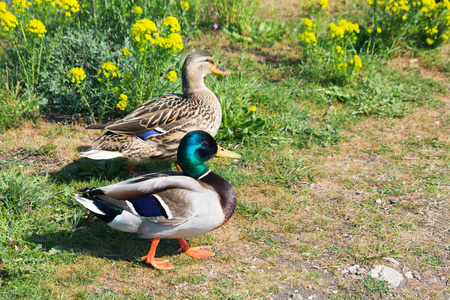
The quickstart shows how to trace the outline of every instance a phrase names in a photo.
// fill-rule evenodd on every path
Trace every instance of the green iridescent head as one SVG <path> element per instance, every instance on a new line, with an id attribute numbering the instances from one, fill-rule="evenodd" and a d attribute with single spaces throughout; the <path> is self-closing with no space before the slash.
<path id="1" fill-rule="evenodd" d="M 178 164 L 186 175 L 196 178 L 198 178 L 209 170 L 205 163 L 207 161 L 215 156 L 219 157 L 240 158 L 241 156 L 235 152 L 229 151 L 219 146 L 211 135 L 204 131 L 193 131 L 186 134 L 181 141 L 178 149 L 177 156 Z"/>

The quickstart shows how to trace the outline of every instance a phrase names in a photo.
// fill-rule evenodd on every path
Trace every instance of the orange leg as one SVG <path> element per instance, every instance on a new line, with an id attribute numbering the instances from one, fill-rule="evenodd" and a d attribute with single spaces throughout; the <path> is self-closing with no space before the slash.
<path id="1" fill-rule="evenodd" d="M 176 163 L 176 167 L 178 171 L 183 171 L 179 165 L 177 164 L 179 163 Z"/>
<path id="2" fill-rule="evenodd" d="M 156 249 L 158 244 L 160 240 L 160 238 L 154 238 L 152 241 L 151 247 L 147 255 L 141 258 L 146 262 L 146 263 L 151 264 L 154 268 L 162 270 L 171 270 L 175 267 L 169 263 L 167 259 L 155 258 Z"/>
<path id="3" fill-rule="evenodd" d="M 134 173 L 135 165 L 128 165 L 126 166 L 125 167 L 125 168 L 128 172 L 130 176 L 135 177 L 136 175 L 135 171 Z"/>
<path id="4" fill-rule="evenodd" d="M 178 252 L 182 250 L 186 251 L 187 254 L 195 258 L 205 258 L 210 257 L 215 255 L 211 250 L 211 246 L 203 246 L 195 247 L 191 248 L 185 239 L 181 238 L 176 239 L 179 241 L 181 247 L 178 250 Z"/>

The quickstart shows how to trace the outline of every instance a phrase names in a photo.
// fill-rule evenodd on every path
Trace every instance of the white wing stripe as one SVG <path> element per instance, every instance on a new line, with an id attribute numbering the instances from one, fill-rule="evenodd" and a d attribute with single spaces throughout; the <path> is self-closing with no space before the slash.
<path id="1" fill-rule="evenodd" d="M 139 214 L 135 209 L 132 203 L 127 200 L 125 200 L 126 204 L 127 204 L 131 211 L 134 215 L 140 216 Z"/>
<path id="2" fill-rule="evenodd" d="M 161 197 L 155 194 L 153 196 L 159 201 L 161 205 L 164 209 L 168 217 L 168 219 L 172 219 L 173 218 L 173 214 L 171 213 L 170 209 L 167 204 L 163 201 Z"/>

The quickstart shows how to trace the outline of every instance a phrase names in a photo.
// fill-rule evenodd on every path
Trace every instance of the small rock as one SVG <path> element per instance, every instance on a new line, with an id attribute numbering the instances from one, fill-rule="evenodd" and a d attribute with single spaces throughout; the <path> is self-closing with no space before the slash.
<path id="1" fill-rule="evenodd" d="M 382 202 L 382 200 L 381 199 L 377 199 L 376 202 L 377 204 L 381 204 Z"/>
<path id="2" fill-rule="evenodd" d="M 400 264 L 398 261 L 393 258 L 389 257 L 384 257 L 383 259 L 386 261 L 391 263 L 395 265 L 396 266 Z"/>
<path id="3" fill-rule="evenodd" d="M 441 124 L 440 121 L 435 121 L 434 124 L 436 125 L 440 125 Z"/>
<path id="4" fill-rule="evenodd" d="M 368 272 L 366 270 L 365 268 L 359 268 L 356 270 L 356 274 L 358 275 L 362 275 Z"/>
<path id="5" fill-rule="evenodd" d="M 413 279 L 414 277 L 414 276 L 412 272 L 406 272 L 404 276 L 409 279 Z"/>
<path id="6" fill-rule="evenodd" d="M 361 191 L 356 191 L 356 195 L 361 195 L 364 193 Z"/>
<path id="7" fill-rule="evenodd" d="M 349 270 L 345 269 L 342 270 L 342 275 L 347 275 L 349 272 Z"/>
<path id="8" fill-rule="evenodd" d="M 291 297 L 292 299 L 299 300 L 303 300 L 303 298 L 301 294 L 295 293 L 296 294 L 292 294 Z"/>
<path id="9" fill-rule="evenodd" d="M 403 279 L 404 279 L 403 275 L 394 269 L 383 265 L 375 265 L 373 269 L 368 273 L 368 275 L 376 279 L 388 281 L 390 285 L 394 287 L 398 287 Z"/>
<path id="10" fill-rule="evenodd" d="M 252 270 L 256 270 L 257 268 L 257 267 L 253 265 L 249 268 Z"/>
<path id="11" fill-rule="evenodd" d="M 338 290 L 333 290 L 332 292 L 333 294 L 337 294 L 338 292 Z"/>
<path id="12" fill-rule="evenodd" d="M 351 274 L 355 274 L 358 269 L 360 268 L 360 265 L 353 265 L 355 266 L 350 266 L 348 269 L 348 270 Z"/>
<path id="13" fill-rule="evenodd" d="M 317 299 L 317 297 L 315 294 L 310 296 L 306 299 L 310 300 Z"/>

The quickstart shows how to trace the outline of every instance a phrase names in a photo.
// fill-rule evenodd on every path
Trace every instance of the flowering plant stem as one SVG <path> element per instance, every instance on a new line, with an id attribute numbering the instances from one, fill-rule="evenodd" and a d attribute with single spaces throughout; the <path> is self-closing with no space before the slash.
<path id="1" fill-rule="evenodd" d="M 140 77 L 141 81 L 139 91 L 139 101 L 140 105 L 143 101 L 142 100 L 143 89 L 144 79 L 144 73 L 146 65 L 146 57 L 147 51 L 145 51 L 141 56 L 140 58 L 141 62 L 141 73 Z M 143 59 L 143 63 L 142 61 Z"/>
<path id="2" fill-rule="evenodd" d="M 94 119 L 94 115 L 93 111 L 86 98 L 83 92 L 82 86 L 78 84 L 77 83 L 77 87 L 80 93 L 81 97 L 84 101 L 88 109 L 90 114 L 90 117 L 93 121 Z M 104 109 L 103 110 L 104 112 Z M 100 119 L 101 121 L 101 118 Z"/>
<path id="3" fill-rule="evenodd" d="M 27 72 L 24 61 L 20 53 L 17 43 L 14 43 L 16 50 L 16 52 L 18 56 L 20 63 L 23 69 L 24 75 L 25 73 L 27 84 L 29 81 L 28 72 Z"/>
<path id="4" fill-rule="evenodd" d="M 33 77 L 33 80 L 35 83 L 38 83 L 39 80 L 41 60 L 43 44 L 43 39 L 41 39 L 39 54 L 38 61 L 37 71 L 36 75 L 36 79 L 34 80 L 34 78 Z M 34 77 L 34 73 L 33 71 L 33 76 Z"/>
<path id="5" fill-rule="evenodd" d="M 100 112 L 99 120 L 102 121 L 106 108 L 106 105 L 108 101 L 109 97 L 108 97 L 110 93 L 111 82 L 108 80 L 106 84 L 106 92 L 104 92 L 105 98 L 103 104 L 102 110 Z M 91 114 L 92 116 L 94 115 L 92 114 Z"/>

